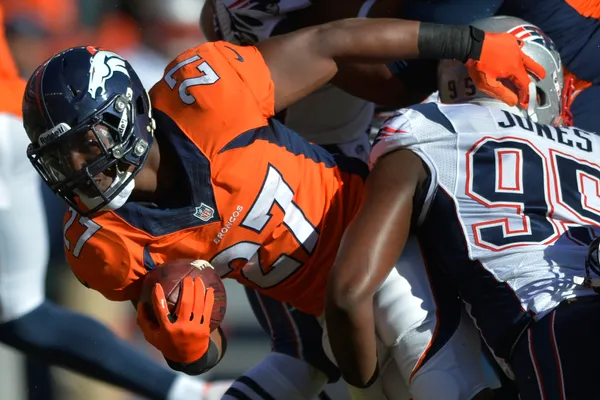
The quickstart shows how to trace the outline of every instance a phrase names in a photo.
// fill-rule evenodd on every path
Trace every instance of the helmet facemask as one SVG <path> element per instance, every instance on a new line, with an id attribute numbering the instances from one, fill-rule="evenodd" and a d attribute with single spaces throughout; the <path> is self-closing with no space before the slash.
<path id="1" fill-rule="evenodd" d="M 88 215 L 101 210 L 109 210 L 118 208 L 124 204 L 134 188 L 134 177 L 142 168 L 148 153 L 149 143 L 134 134 L 136 111 L 136 106 L 132 100 L 133 92 L 128 88 L 126 95 L 116 95 L 109 99 L 102 108 L 76 126 L 72 127 L 65 123 L 60 123 L 50 130 L 39 135 L 37 143 L 30 144 L 27 153 L 30 160 L 38 172 L 54 192 L 60 196 L 81 215 Z M 85 163 L 77 167 L 73 167 L 73 153 L 85 156 Z M 112 178 L 110 186 L 103 188 L 101 176 L 104 180 Z M 149 129 L 154 127 L 143 127 Z"/>

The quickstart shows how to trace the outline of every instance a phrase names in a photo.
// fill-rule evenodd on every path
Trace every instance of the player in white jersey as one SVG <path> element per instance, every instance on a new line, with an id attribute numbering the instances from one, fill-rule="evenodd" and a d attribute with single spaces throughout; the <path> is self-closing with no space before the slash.
<path id="1" fill-rule="evenodd" d="M 326 314 L 333 352 L 355 360 L 358 369 L 373 345 L 362 339 L 369 337 L 332 316 L 340 313 L 340 290 L 350 291 L 353 308 L 346 307 L 346 320 L 369 322 L 373 317 L 362 302 L 369 302 L 401 253 L 410 231 L 417 235 L 428 267 L 446 275 L 448 285 L 457 288 L 485 342 L 516 382 L 522 399 L 597 399 L 594 366 L 600 352 L 595 345 L 595 336 L 600 324 L 600 299 L 592 289 L 575 283 L 592 284 L 591 278 L 583 280 L 589 243 L 600 233 L 600 161 L 594 152 L 600 141 L 597 136 L 579 129 L 560 127 L 560 102 L 563 79 L 560 58 L 552 43 L 537 27 L 516 18 L 495 17 L 473 24 L 484 30 L 494 32 L 522 29 L 523 51 L 546 68 L 546 78 L 536 78 L 529 92 L 537 94 L 537 100 L 530 109 L 510 108 L 474 90 L 464 69 L 451 62 L 441 63 L 439 73 L 440 103 L 419 104 L 399 111 L 382 129 L 371 153 L 372 170 L 361 209 L 346 232 L 332 273 L 339 285 L 331 288 Z M 597 242 L 591 249 L 589 275 L 597 269 Z"/>

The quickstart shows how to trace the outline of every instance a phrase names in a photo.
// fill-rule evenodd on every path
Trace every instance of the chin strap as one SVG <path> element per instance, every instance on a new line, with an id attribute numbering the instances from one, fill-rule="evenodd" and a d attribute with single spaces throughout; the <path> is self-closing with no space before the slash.
<path id="1" fill-rule="evenodd" d="M 574 99 L 575 89 L 575 85 L 574 78 L 569 76 L 570 77 L 565 77 L 563 90 L 561 98 L 561 112 L 555 125 L 568 126 L 573 126 L 573 117 L 572 113 L 570 109 Z"/>
<path id="2" fill-rule="evenodd" d="M 126 185 L 122 185 L 132 176 L 132 172 L 118 172 L 117 175 L 111 185 L 105 193 L 109 197 L 115 190 L 119 190 L 119 193 L 99 211 L 110 211 L 118 209 L 124 205 L 132 193 L 135 187 L 135 180 L 131 179 Z M 73 191 L 77 194 L 80 200 L 89 210 L 93 209 L 102 203 L 104 200 L 103 196 L 91 197 L 87 196 L 79 190 Z"/>
<path id="3" fill-rule="evenodd" d="M 535 82 L 531 81 L 528 88 L 529 94 L 529 101 L 528 106 L 526 111 L 527 113 L 528 118 L 534 122 L 538 122 L 538 118 L 535 112 L 535 107 L 537 103 L 537 94 Z"/>

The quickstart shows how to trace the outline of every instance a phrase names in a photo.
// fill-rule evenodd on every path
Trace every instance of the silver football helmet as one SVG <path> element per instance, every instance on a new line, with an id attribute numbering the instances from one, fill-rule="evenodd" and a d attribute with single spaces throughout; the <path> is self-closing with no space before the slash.
<path id="1" fill-rule="evenodd" d="M 561 104 L 561 98 L 564 81 L 561 59 L 552 40 L 537 27 L 519 18 L 504 16 L 496 16 L 475 21 L 472 25 L 486 32 L 498 33 L 505 32 L 511 33 L 523 42 L 523 52 L 545 68 L 546 76 L 543 80 L 530 74 L 532 81 L 529 90 L 531 100 L 527 111 L 517 106 L 511 107 L 478 91 L 472 81 L 465 66 L 460 61 L 448 60 L 441 61 L 438 68 L 438 86 L 441 103 L 473 102 L 490 107 L 499 107 L 524 116 L 542 124 L 560 124 Z"/>

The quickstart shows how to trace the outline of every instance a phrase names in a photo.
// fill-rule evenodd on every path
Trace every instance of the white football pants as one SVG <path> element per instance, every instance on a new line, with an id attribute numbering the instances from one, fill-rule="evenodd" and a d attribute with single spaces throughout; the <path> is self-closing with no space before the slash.
<path id="1" fill-rule="evenodd" d="M 41 192 L 40 178 L 26 156 L 26 149 L 29 142 L 20 119 L 10 114 L 0 113 L 0 323 L 11 321 L 28 313 L 43 303 L 45 295 L 44 288 L 46 271 L 49 254 L 46 221 Z"/>
<path id="2" fill-rule="evenodd" d="M 412 397 L 415 400 L 469 400 L 482 390 L 488 387 L 483 370 L 479 335 L 471 320 L 460 306 L 457 313 L 452 312 L 452 318 L 440 318 L 439 312 L 445 308 L 444 299 L 437 298 L 431 287 L 430 277 L 424 265 L 416 238 L 410 237 L 400 260 L 380 288 L 374 299 L 374 311 L 376 330 L 378 337 L 378 353 L 381 375 L 380 384 L 382 389 L 381 399 L 396 400 L 406 400 Z M 332 358 L 326 330 L 324 336 L 324 346 L 328 355 Z"/>

